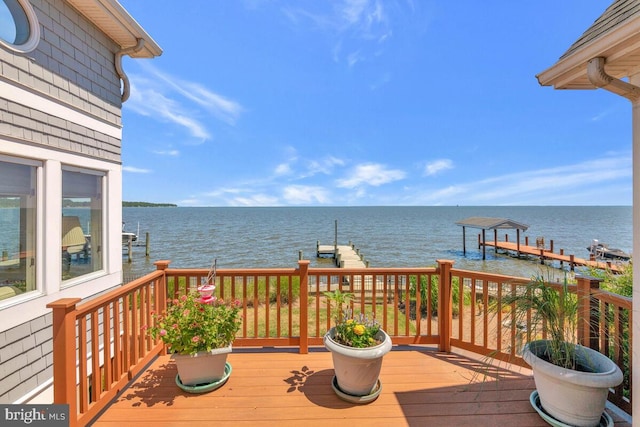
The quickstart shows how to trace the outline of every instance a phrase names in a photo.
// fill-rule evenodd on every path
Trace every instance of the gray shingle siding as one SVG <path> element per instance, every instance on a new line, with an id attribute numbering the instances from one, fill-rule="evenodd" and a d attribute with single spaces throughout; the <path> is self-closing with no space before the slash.
<path id="1" fill-rule="evenodd" d="M 0 49 L 0 75 L 2 79 L 34 91 L 38 94 L 115 126 L 121 126 L 121 94 L 120 80 L 115 70 L 114 59 L 118 46 L 62 0 L 32 0 L 41 28 L 41 38 L 36 50 L 25 55 Z M 113 161 L 120 161 L 121 140 L 99 134 L 53 117 L 45 118 L 40 111 L 32 111 L 18 104 L 6 105 L 0 93 L 0 107 L 3 111 L 0 129 L 0 134 L 59 149 L 75 151 L 89 156 L 102 158 Z"/>
<path id="2" fill-rule="evenodd" d="M 0 404 L 12 403 L 52 377 L 52 331 L 51 327 L 52 315 L 47 314 L 4 332 L 0 333 Z"/>
<path id="3" fill-rule="evenodd" d="M 72 109 L 116 128 L 121 126 L 121 83 L 115 69 L 114 59 L 119 47 L 96 27 L 63 0 L 30 0 L 39 20 L 41 32 L 40 42 L 34 51 L 24 55 L 0 47 L 0 81 L 35 94 L 66 109 Z M 28 145 L 75 153 L 116 163 L 121 162 L 121 141 L 116 137 L 117 133 L 105 134 L 93 129 L 64 119 L 44 111 L 37 110 L 20 103 L 20 99 L 11 99 L 0 91 L 0 139 L 15 141 Z M 0 403 L 13 403 L 52 378 L 52 314 L 47 314 L 0 333 Z"/>
<path id="4" fill-rule="evenodd" d="M 119 162 L 121 158 L 121 143 L 119 139 L 101 133 L 94 130 L 45 113 L 27 108 L 17 103 L 0 99 L 0 134 L 23 141 L 34 143 L 65 151 L 72 151 L 87 156 L 115 162 Z"/>

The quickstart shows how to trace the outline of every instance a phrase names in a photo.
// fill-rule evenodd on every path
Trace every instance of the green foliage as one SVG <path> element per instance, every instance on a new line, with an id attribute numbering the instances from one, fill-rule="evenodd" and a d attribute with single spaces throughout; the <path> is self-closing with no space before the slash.
<path id="1" fill-rule="evenodd" d="M 517 287 L 515 293 L 505 293 L 502 298 L 502 307 L 498 307 L 495 302 L 488 308 L 494 312 L 506 306 L 511 306 L 512 319 L 518 325 L 530 325 L 530 331 L 539 331 L 544 328 L 547 332 L 550 341 L 549 352 L 544 356 L 551 364 L 570 369 L 576 369 L 577 365 L 576 356 L 578 309 L 578 297 L 569 291 L 566 278 L 560 291 L 547 285 L 541 276 L 535 277 L 525 286 Z"/>
<path id="2" fill-rule="evenodd" d="M 614 340 L 610 340 L 609 357 L 615 356 L 616 352 L 615 344 L 619 345 L 622 356 L 622 362 L 621 367 L 624 376 L 623 383 L 623 388 L 626 394 L 630 387 L 631 380 L 630 375 L 631 354 L 630 325 L 629 319 L 630 315 L 629 310 L 623 310 L 618 313 L 615 312 L 616 308 L 611 305 L 605 313 L 609 324 L 615 324 L 616 313 L 619 317 L 619 323 L 621 326 L 621 331 L 619 331 L 619 343 Z M 603 289 L 627 297 L 632 297 L 633 283 L 633 270 L 631 262 L 621 265 L 622 269 L 620 273 L 615 273 L 610 270 L 605 270 L 590 268 L 589 272 L 590 276 L 599 278 L 603 280 L 600 286 Z"/>
<path id="3" fill-rule="evenodd" d="M 271 304 L 275 304 L 278 299 L 278 294 L 280 297 L 280 304 L 287 304 L 296 301 L 300 295 L 300 281 L 299 277 L 293 277 L 291 281 L 291 287 L 287 280 L 282 280 L 279 292 L 275 283 L 270 283 L 269 302 Z M 266 285 L 264 280 L 259 280 L 259 291 L 261 295 L 265 292 Z"/>
<path id="4" fill-rule="evenodd" d="M 225 347 L 232 343 L 241 325 L 241 317 L 239 311 L 241 304 L 238 300 L 228 304 L 214 296 L 210 301 L 203 301 L 198 292 L 193 292 L 169 301 L 167 310 L 161 314 L 153 314 L 153 324 L 146 331 L 155 339 L 160 337 L 171 353 L 194 354 L 200 351 L 209 351 L 213 349 Z"/>
<path id="5" fill-rule="evenodd" d="M 369 319 L 364 313 L 354 316 L 352 311 L 348 306 L 353 297 L 353 293 L 341 292 L 338 288 L 334 291 L 327 291 L 323 294 L 329 299 L 336 310 L 336 320 L 334 340 L 343 345 L 356 348 L 364 348 L 374 346 L 380 343 L 375 337 L 380 330 L 380 326 L 375 319 Z"/>
<path id="6" fill-rule="evenodd" d="M 589 274 L 590 276 L 602 279 L 601 288 L 614 293 L 624 296 L 631 297 L 633 288 L 633 271 L 631 262 L 620 266 L 622 269 L 620 273 L 615 273 L 610 270 L 605 270 L 593 268 L 589 268 Z"/>

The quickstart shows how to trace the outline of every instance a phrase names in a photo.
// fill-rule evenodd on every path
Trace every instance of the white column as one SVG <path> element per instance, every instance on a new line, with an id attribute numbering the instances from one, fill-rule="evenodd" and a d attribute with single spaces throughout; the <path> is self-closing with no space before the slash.
<path id="1" fill-rule="evenodd" d="M 633 207 L 633 261 L 637 261 L 636 257 L 640 255 L 640 101 L 637 101 L 632 104 L 632 155 L 633 195 L 632 199 Z M 631 351 L 632 353 L 632 366 L 636 368 L 632 373 L 632 383 L 634 386 L 634 391 L 632 397 L 632 410 L 636 418 L 640 418 L 640 378 L 640 338 L 640 262 L 633 262 L 633 290 L 632 294 L 633 300 L 632 316 L 633 320 L 632 329 L 633 342 Z M 640 86 L 640 74 L 635 74 L 628 79 L 630 83 Z"/>

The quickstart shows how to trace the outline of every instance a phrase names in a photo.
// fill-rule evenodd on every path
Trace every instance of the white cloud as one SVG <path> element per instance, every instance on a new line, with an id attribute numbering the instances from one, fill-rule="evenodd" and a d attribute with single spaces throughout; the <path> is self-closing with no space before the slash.
<path id="1" fill-rule="evenodd" d="M 153 153 L 159 155 L 166 156 L 170 156 L 174 157 L 179 156 L 180 153 L 179 150 L 154 150 Z"/>
<path id="2" fill-rule="evenodd" d="M 292 185 L 284 188 L 283 197 L 285 201 L 291 204 L 312 204 L 316 203 L 325 204 L 329 203 L 329 196 L 328 192 L 325 188 L 316 186 Z"/>
<path id="3" fill-rule="evenodd" d="M 150 117 L 163 119 L 183 127 L 188 131 L 190 135 L 201 140 L 206 140 L 212 137 L 204 124 L 193 118 L 194 114 L 188 111 L 177 101 L 166 96 L 152 87 L 147 87 L 145 79 L 136 80 L 136 77 L 132 76 L 132 83 L 131 96 L 125 106 L 135 111 L 139 114 Z"/>
<path id="4" fill-rule="evenodd" d="M 152 171 L 148 169 L 139 168 L 130 166 L 123 166 L 122 170 L 127 172 L 134 173 L 138 173 L 142 174 L 151 173 Z"/>
<path id="5" fill-rule="evenodd" d="M 404 171 L 393 169 L 387 169 L 384 165 L 372 163 L 357 165 L 353 170 L 348 177 L 337 180 L 337 186 L 345 188 L 354 188 L 366 185 L 373 186 L 378 186 L 399 180 L 404 179 L 406 175 Z"/>
<path id="6" fill-rule="evenodd" d="M 345 162 L 341 159 L 333 156 L 329 156 L 322 159 L 315 160 L 315 159 L 308 162 L 307 169 L 299 178 L 304 178 L 313 176 L 320 173 L 327 175 L 331 175 L 333 172 L 336 166 L 344 166 Z"/>
<path id="7" fill-rule="evenodd" d="M 237 197 L 232 199 L 229 203 L 230 206 L 275 206 L 279 205 L 277 197 L 272 196 L 265 194 L 258 194 L 247 197 Z"/>
<path id="8" fill-rule="evenodd" d="M 212 136 L 204 117 L 212 116 L 229 125 L 234 125 L 244 111 L 243 107 L 237 102 L 214 92 L 197 82 L 188 81 L 165 73 L 147 62 L 137 62 L 145 74 L 130 74 L 131 96 L 125 107 L 145 116 L 174 123 L 186 129 L 191 136 L 202 141 L 210 139 Z"/>
<path id="9" fill-rule="evenodd" d="M 445 170 L 452 169 L 453 167 L 453 162 L 449 159 L 440 159 L 427 163 L 424 170 L 424 174 L 427 176 L 435 175 Z"/>
<path id="10" fill-rule="evenodd" d="M 476 181 L 451 185 L 444 188 L 419 195 L 412 195 L 414 202 L 425 204 L 440 204 L 523 205 L 552 204 L 554 200 L 561 204 L 570 204 L 583 199 L 590 194 L 600 194 L 594 197 L 593 204 L 607 203 L 603 198 L 602 193 L 594 192 L 594 189 L 600 189 L 604 185 L 615 185 L 618 189 L 621 183 L 630 181 L 632 174 L 632 166 L 631 155 L 627 153 L 617 153 L 605 157 L 570 165 L 526 171 L 487 178 Z"/>
<path id="11" fill-rule="evenodd" d="M 382 0 L 343 0 L 330 3 L 332 10 L 328 11 L 322 9 L 327 3 L 321 2 L 306 4 L 306 9 L 299 7 L 286 7 L 282 9 L 283 14 L 296 26 L 304 26 L 313 28 L 334 37 L 334 46 L 331 51 L 332 58 L 336 63 L 344 59 L 349 67 L 353 67 L 360 62 L 380 54 L 380 47 L 390 39 L 392 34 L 390 20 Z M 341 52 L 348 52 L 345 57 L 341 59 Z"/>
<path id="12" fill-rule="evenodd" d="M 291 172 L 291 166 L 287 163 L 284 163 L 277 165 L 274 171 L 275 175 L 281 176 L 282 175 L 289 175 Z"/>

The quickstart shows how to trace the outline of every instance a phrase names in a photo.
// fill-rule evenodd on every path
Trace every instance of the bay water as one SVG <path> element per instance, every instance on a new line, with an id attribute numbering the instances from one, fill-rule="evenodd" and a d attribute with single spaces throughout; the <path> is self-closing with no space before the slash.
<path id="1" fill-rule="evenodd" d="M 536 261 L 516 259 L 487 250 L 485 261 L 478 246 L 479 229 L 466 228 L 466 256 L 463 252 L 463 232 L 456 222 L 472 217 L 489 217 L 510 219 L 530 226 L 521 236 L 521 244 L 528 235 L 530 245 L 535 245 L 536 238 L 543 237 L 548 249 L 550 239 L 554 241 L 554 252 L 564 249 L 565 254 L 588 259 L 587 249 L 593 238 L 629 253 L 632 248 L 632 206 L 499 206 L 395 207 L 228 207 L 122 208 L 126 231 L 138 232 L 140 242 L 149 234 L 150 257 L 145 257 L 145 247 L 134 247 L 131 263 L 123 250 L 124 278 L 138 277 L 155 269 L 153 261 L 170 259 L 172 268 L 209 268 L 214 258 L 219 268 L 295 267 L 300 256 L 311 261 L 311 266 L 332 266 L 332 260 L 316 257 L 316 244 L 330 245 L 334 244 L 336 224 L 338 244 L 355 244 L 371 267 L 434 266 L 437 259 L 452 259 L 458 268 L 527 277 L 540 273 L 541 267 Z M 498 232 L 499 241 L 509 234 L 509 241 L 516 241 L 516 230 L 502 230 Z M 486 241 L 493 241 L 493 231 L 486 230 Z"/>

